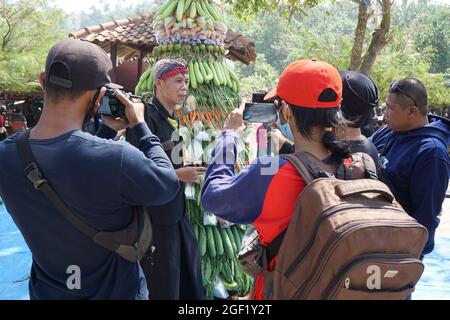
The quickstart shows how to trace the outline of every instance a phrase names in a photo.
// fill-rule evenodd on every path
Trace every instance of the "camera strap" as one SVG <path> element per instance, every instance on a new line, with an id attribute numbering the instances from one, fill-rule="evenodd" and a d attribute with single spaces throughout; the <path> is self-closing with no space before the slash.
<path id="1" fill-rule="evenodd" d="M 97 230 L 87 225 L 69 209 L 61 199 L 40 170 L 34 158 L 29 142 L 30 128 L 28 130 L 22 133 L 18 134 L 17 138 L 16 147 L 20 158 L 25 168 L 24 173 L 26 177 L 30 180 L 36 190 L 39 191 L 47 197 L 56 209 L 60 212 L 62 216 L 81 232 L 93 240 L 98 231 Z"/>

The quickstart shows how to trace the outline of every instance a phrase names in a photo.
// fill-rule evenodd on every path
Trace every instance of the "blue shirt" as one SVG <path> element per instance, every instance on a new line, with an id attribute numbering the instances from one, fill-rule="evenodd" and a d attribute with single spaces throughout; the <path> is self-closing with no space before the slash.
<path id="1" fill-rule="evenodd" d="M 427 229 L 430 236 L 422 254 L 430 253 L 434 247 L 434 235 L 440 221 L 438 215 L 441 210 L 450 177 L 450 162 L 447 149 L 450 136 L 450 123 L 447 119 L 431 116 L 429 118 L 430 124 L 421 128 L 405 132 L 394 132 L 387 127 L 381 128 L 370 138 L 380 154 L 381 177 L 390 187 L 396 198 L 408 214 L 414 218 Z"/>
<path id="2" fill-rule="evenodd" d="M 171 163 L 163 150 L 157 137 L 152 134 L 144 122 L 132 128 L 138 141 L 137 148 L 125 142 L 116 142 L 99 138 L 78 130 L 69 132 L 57 137 L 46 139 L 31 139 L 30 144 L 37 163 L 44 175 L 68 207 L 89 225 L 100 231 L 113 231 L 123 229 L 132 221 L 132 206 L 141 205 L 161 205 L 170 201 L 176 194 L 179 188 L 179 182 Z M 0 195 L 31 251 L 33 259 L 29 287 L 31 299 L 145 299 L 146 283 L 138 263 L 129 262 L 118 255 L 99 246 L 69 223 L 52 205 L 44 195 L 34 189 L 23 173 L 24 168 L 16 150 L 16 137 L 12 136 L 0 143 Z M 73 274 L 71 266 L 79 267 L 81 289 L 68 289 L 67 282 Z M 102 127 L 103 136 L 114 136 L 115 132 L 108 128 Z"/>

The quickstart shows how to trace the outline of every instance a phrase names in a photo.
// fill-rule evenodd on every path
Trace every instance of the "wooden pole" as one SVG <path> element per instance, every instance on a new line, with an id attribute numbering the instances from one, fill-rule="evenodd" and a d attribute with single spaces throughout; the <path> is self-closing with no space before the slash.
<path id="1" fill-rule="evenodd" d="M 118 52 L 117 47 L 117 43 L 111 43 L 111 48 L 110 55 L 113 67 L 112 75 L 112 79 L 110 79 L 114 82 L 116 81 L 116 77 L 117 59 L 117 54 Z"/>
<path id="2" fill-rule="evenodd" d="M 138 83 L 141 75 L 142 75 L 143 67 L 143 63 L 144 53 L 141 51 L 139 51 L 138 56 L 137 73 L 137 81 Z"/>

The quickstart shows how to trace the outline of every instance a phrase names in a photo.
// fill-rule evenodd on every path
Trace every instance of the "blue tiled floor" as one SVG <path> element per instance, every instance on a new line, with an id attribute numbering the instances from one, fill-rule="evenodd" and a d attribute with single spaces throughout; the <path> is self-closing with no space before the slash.
<path id="1" fill-rule="evenodd" d="M 28 290 L 28 283 L 27 279 L 31 264 L 31 255 L 27 246 L 22 237 L 4 206 L 0 204 L 0 300 L 20 300 L 29 299 Z M 413 300 L 422 300 L 426 299 L 437 300 L 450 300 L 450 235 L 441 235 L 438 231 L 436 241 L 436 246 L 433 253 L 425 257 L 425 271 L 413 295 Z"/>
<path id="2" fill-rule="evenodd" d="M 31 254 L 26 244 L 11 217 L 6 211 L 4 205 L 0 205 L 0 299 L 9 299 L 20 300 L 29 299 L 28 288 L 28 282 L 27 278 L 29 274 L 31 266 Z"/>

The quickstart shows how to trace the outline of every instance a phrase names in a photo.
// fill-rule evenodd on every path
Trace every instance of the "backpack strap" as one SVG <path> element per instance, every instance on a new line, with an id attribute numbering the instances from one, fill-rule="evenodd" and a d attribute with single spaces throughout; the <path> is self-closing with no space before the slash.
<path id="1" fill-rule="evenodd" d="M 264 247 L 266 256 L 267 257 L 267 261 L 270 262 L 278 253 L 285 235 L 287 231 L 287 228 L 279 234 L 267 247 Z"/>
<path id="2" fill-rule="evenodd" d="M 359 152 L 351 155 L 351 158 L 345 159 L 341 165 L 338 168 L 336 175 L 337 178 L 343 180 L 369 179 L 379 180 L 378 179 L 376 166 L 373 159 L 366 153 Z"/>
<path id="3" fill-rule="evenodd" d="M 334 176 L 329 172 L 335 172 L 336 168 L 332 165 L 328 165 L 324 163 L 311 154 L 306 152 L 300 152 L 300 153 L 281 155 L 280 157 L 285 159 L 289 161 L 297 170 L 300 175 L 305 181 L 308 184 L 314 180 L 318 178 L 324 178 Z"/>
<path id="4" fill-rule="evenodd" d="M 331 165 L 327 165 L 309 153 L 305 152 L 299 152 L 301 153 L 289 154 L 279 156 L 289 161 L 297 170 L 300 175 L 305 181 L 308 184 L 317 178 L 330 177 L 334 176 L 328 172 L 335 172 L 335 168 Z M 265 246 L 265 253 L 269 263 L 278 253 L 287 230 L 287 228 L 279 234 L 266 248 Z"/>
<path id="5" fill-rule="evenodd" d="M 22 133 L 18 134 L 17 138 L 16 147 L 20 158 L 24 166 L 24 174 L 33 185 L 35 189 L 39 191 L 47 197 L 54 206 L 61 214 L 62 216 L 81 232 L 93 240 L 98 231 L 97 230 L 87 225 L 69 209 L 67 207 L 46 179 L 39 168 L 34 158 L 29 142 L 30 129 Z"/>

